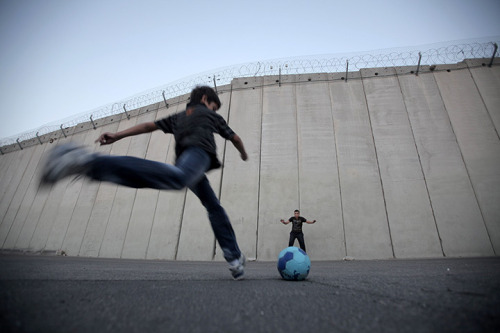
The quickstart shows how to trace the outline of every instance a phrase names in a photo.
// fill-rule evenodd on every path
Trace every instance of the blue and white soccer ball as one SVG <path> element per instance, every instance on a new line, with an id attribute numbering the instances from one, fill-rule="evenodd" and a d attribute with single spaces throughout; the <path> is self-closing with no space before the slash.
<path id="1" fill-rule="evenodd" d="M 279 254 L 277 267 L 280 274 L 283 279 L 288 280 L 304 280 L 308 276 L 310 269 L 311 263 L 308 255 L 302 249 L 295 247 L 288 247 L 283 250 Z"/>

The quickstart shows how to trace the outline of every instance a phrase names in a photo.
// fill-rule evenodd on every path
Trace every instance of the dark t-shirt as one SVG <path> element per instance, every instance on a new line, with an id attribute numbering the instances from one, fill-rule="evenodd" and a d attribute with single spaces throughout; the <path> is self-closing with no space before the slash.
<path id="1" fill-rule="evenodd" d="M 220 167 L 221 165 L 217 158 L 215 139 L 213 133 L 217 133 L 227 140 L 230 140 L 235 134 L 227 124 L 223 117 L 201 104 L 187 107 L 192 110 L 189 114 L 185 111 L 177 113 L 154 122 L 164 133 L 173 133 L 176 143 L 175 150 L 177 158 L 181 155 L 184 150 L 189 147 L 199 147 L 206 151 L 210 156 L 211 160 L 211 165 L 209 169 L 214 169 Z"/>
<path id="2" fill-rule="evenodd" d="M 292 232 L 302 232 L 302 224 L 307 221 L 304 217 L 300 216 L 296 220 L 295 216 L 289 218 L 289 221 L 292 222 Z"/>

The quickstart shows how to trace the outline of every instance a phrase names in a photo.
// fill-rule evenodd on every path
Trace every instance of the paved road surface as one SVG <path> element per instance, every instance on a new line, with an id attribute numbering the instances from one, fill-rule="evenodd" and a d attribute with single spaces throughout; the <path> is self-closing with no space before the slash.
<path id="1" fill-rule="evenodd" d="M 422 260 L 352 261 L 313 262 L 311 273 L 306 281 L 298 282 L 285 281 L 280 278 L 274 262 L 250 262 L 247 267 L 246 280 L 233 282 L 224 262 L 177 262 L 84 258 L 53 256 L 1 254 L 0 259 L 0 332 L 7 332 L 239 332 L 496 332 L 500 332 L 500 258 L 436 259 Z"/>

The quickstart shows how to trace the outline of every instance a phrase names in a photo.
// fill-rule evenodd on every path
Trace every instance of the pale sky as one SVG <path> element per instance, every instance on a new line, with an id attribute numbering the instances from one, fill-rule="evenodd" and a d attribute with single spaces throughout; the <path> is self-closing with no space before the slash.
<path id="1" fill-rule="evenodd" d="M 0 139 L 35 130 L 48 124 L 122 100 L 147 90 L 200 73 L 231 65 L 272 59 L 312 55 L 346 53 L 412 46 L 500 35 L 500 0 L 394 0 L 384 1 L 284 0 L 222 1 L 122 0 L 0 0 Z"/>

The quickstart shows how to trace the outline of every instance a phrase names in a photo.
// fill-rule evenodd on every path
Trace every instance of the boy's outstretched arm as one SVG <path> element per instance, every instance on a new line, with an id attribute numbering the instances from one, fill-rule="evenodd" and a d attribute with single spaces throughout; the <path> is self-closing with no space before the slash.
<path id="1" fill-rule="evenodd" d="M 245 161 L 248 159 L 247 153 L 246 152 L 242 141 L 240 137 L 236 134 L 234 134 L 234 135 L 230 140 L 238 151 L 240 152 L 241 159 Z"/>
<path id="2" fill-rule="evenodd" d="M 158 128 L 154 122 L 146 122 L 134 126 L 119 132 L 113 133 L 108 132 L 101 134 L 95 142 L 99 142 L 102 145 L 106 145 L 111 144 L 123 138 L 140 134 L 147 133 L 157 130 Z"/>

